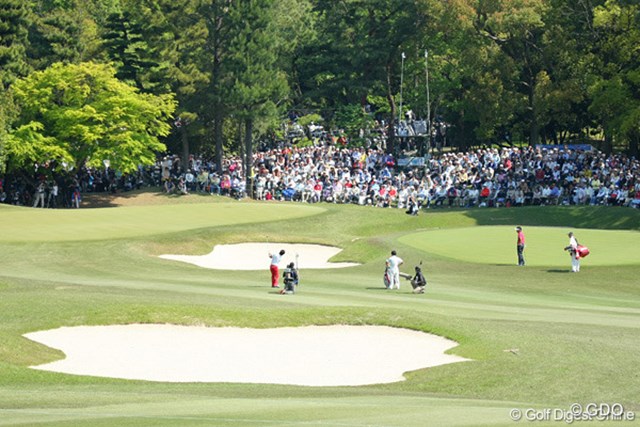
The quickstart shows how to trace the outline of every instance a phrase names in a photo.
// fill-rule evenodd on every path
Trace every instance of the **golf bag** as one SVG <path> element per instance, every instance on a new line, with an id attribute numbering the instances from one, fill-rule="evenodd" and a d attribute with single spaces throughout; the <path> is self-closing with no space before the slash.
<path id="1" fill-rule="evenodd" d="M 577 247 L 576 254 L 576 258 L 583 258 L 589 255 L 590 253 L 589 249 L 585 246 L 579 245 Z"/>
<path id="2" fill-rule="evenodd" d="M 385 267 L 383 278 L 383 281 L 385 288 L 389 288 L 391 284 L 393 279 L 392 280 L 393 274 L 392 276 L 390 265 L 387 263 Z"/>

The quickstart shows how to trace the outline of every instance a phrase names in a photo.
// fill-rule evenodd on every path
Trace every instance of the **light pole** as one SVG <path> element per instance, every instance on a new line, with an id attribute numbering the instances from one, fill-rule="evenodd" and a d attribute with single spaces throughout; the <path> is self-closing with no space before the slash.
<path id="1" fill-rule="evenodd" d="M 401 57 L 401 74 L 400 95 L 400 100 L 399 113 L 398 126 L 399 128 L 401 122 L 402 116 L 403 96 L 403 74 L 404 66 L 405 54 L 406 53 L 402 52 Z"/>
<path id="2" fill-rule="evenodd" d="M 429 85 L 428 62 L 428 51 L 429 50 L 425 49 L 424 58 L 425 56 L 425 66 L 426 80 L 427 102 L 427 132 L 428 140 L 427 138 L 428 145 L 427 149 L 430 149 L 431 145 L 431 128 L 430 105 L 430 96 Z"/>

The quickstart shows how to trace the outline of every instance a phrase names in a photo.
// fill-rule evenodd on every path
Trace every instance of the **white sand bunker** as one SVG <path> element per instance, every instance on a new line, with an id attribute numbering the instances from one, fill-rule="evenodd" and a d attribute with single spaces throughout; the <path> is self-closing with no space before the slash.
<path id="1" fill-rule="evenodd" d="M 285 254 L 280 265 L 281 269 L 291 262 L 295 262 L 297 254 L 298 268 L 303 269 L 321 269 L 350 267 L 359 265 L 355 263 L 329 263 L 328 260 L 340 252 L 341 248 L 320 245 L 308 244 L 266 243 L 240 243 L 242 244 L 216 245 L 210 254 L 199 256 L 175 255 L 160 255 L 160 258 L 190 263 L 203 268 L 229 270 L 268 270 L 270 262 L 269 253 L 275 253 L 285 249 Z"/>
<path id="2" fill-rule="evenodd" d="M 316 386 L 352 386 L 403 381 L 403 372 L 468 360 L 457 356 L 445 355 L 444 351 L 456 346 L 455 342 L 438 336 L 410 330 L 378 326 L 319 326 L 267 329 L 192 327 L 168 325 L 135 325 L 66 327 L 26 334 L 29 339 L 63 351 L 67 357 L 63 360 L 34 367 L 41 370 L 81 375 L 169 382 L 210 382 L 265 383 Z"/>

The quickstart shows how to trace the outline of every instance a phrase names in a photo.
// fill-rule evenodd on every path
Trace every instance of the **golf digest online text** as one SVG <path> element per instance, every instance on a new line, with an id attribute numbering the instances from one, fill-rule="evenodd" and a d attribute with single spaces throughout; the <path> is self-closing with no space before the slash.
<path id="1" fill-rule="evenodd" d="M 612 404 L 602 403 L 589 403 L 585 405 L 574 403 L 568 409 L 556 408 L 546 408 L 542 409 L 530 408 L 523 409 L 517 408 L 510 409 L 510 418 L 514 421 L 528 421 L 532 422 L 541 421 L 559 421 L 569 424 L 582 421 L 634 421 L 636 418 L 635 413 L 624 409 L 623 405 L 616 403 Z"/>

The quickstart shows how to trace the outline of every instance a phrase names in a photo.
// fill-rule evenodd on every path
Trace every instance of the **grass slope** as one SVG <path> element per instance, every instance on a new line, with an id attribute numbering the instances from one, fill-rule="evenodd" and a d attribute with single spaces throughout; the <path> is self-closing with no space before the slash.
<path id="1" fill-rule="evenodd" d="M 431 211 L 416 218 L 399 211 L 347 206 L 250 203 L 194 196 L 170 200 L 141 196 L 117 202 L 136 206 L 74 211 L 42 211 L 1 207 L 0 214 L 3 267 L 0 271 L 0 425 L 261 426 L 265 425 L 388 426 L 455 425 L 510 425 L 509 408 L 546 407 L 567 408 L 572 402 L 621 402 L 627 409 L 639 411 L 637 357 L 640 346 L 640 250 L 636 244 L 640 218 L 637 211 L 617 208 L 479 209 L 468 211 Z M 363 387 L 320 388 L 250 384 L 169 384 L 64 375 L 30 370 L 28 366 L 59 359 L 61 353 L 24 339 L 22 333 L 62 326 L 131 323 L 135 322 L 195 325 L 269 327 L 320 324 L 380 324 L 433 332 L 461 342 L 452 352 L 475 360 L 408 373 L 405 382 Z M 159 259 L 161 253 L 205 254 L 215 244 L 246 241 L 314 242 L 345 248 L 333 261 L 357 261 L 364 265 L 347 269 L 302 271 L 301 292 L 289 298 L 270 293 L 268 271 L 252 272 L 213 271 Z M 412 295 L 406 282 L 399 293 L 382 290 L 382 264 L 392 247 L 405 259 L 404 272 L 422 260 L 430 286 L 426 295 Z M 567 274 L 569 259 L 562 251 L 569 228 L 594 250 L 579 275 Z M 529 267 L 516 268 L 513 225 L 524 225 L 528 240 Z M 625 263 L 614 256 L 601 259 L 622 239 Z M 484 241 L 482 251 L 457 246 L 455 242 Z M 60 228 L 67 227 L 84 240 L 62 238 Z M 282 364 L 286 355 L 264 355 Z M 539 241 L 545 249 L 537 254 Z M 18 230 L 6 225 L 11 220 Z"/>

